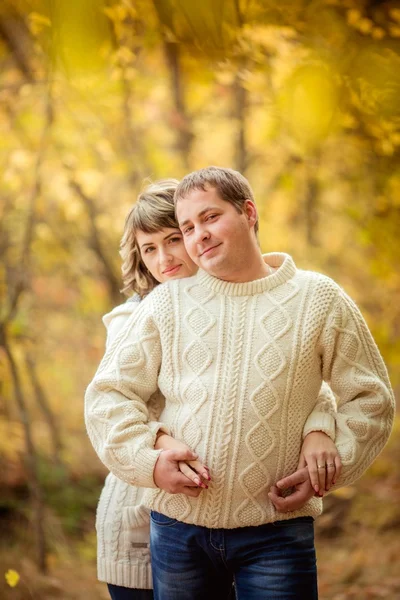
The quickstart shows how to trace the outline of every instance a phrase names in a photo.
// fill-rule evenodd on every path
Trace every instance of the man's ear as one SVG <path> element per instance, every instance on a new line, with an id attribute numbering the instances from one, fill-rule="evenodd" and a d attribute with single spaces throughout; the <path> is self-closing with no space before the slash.
<path id="1" fill-rule="evenodd" d="M 250 226 L 254 226 L 257 220 L 257 209 L 255 204 L 252 200 L 248 199 L 246 199 L 243 207 L 243 211 L 247 218 Z"/>

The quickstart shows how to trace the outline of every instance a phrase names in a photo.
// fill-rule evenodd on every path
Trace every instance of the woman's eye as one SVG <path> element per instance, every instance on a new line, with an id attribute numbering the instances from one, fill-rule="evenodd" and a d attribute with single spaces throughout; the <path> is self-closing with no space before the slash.
<path id="1" fill-rule="evenodd" d="M 176 243 L 181 241 L 181 237 L 180 236 L 177 236 L 173 237 L 169 239 L 169 243 Z"/>
<path id="2" fill-rule="evenodd" d="M 147 247 L 145 250 L 145 252 L 146 254 L 151 252 L 155 249 L 152 247 Z"/>

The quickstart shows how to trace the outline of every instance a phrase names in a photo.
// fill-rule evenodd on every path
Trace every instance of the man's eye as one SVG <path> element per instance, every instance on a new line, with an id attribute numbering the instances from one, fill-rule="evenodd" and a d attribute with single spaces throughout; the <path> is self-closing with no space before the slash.
<path id="1" fill-rule="evenodd" d="M 185 235 L 191 232 L 193 228 L 193 227 L 190 226 L 190 227 L 185 228 L 183 232 Z"/>
<path id="2" fill-rule="evenodd" d="M 206 219 L 206 221 L 207 221 L 216 217 L 218 216 L 215 214 L 210 214 L 212 215 L 208 215 Z"/>

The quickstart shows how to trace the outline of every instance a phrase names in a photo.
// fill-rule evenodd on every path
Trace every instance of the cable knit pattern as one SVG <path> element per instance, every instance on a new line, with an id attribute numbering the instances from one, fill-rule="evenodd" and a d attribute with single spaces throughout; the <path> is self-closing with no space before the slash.
<path id="1" fill-rule="evenodd" d="M 378 438 L 385 438 L 389 436 L 391 428 L 393 408 L 389 403 L 382 402 L 387 392 L 388 378 L 378 350 L 362 317 L 354 303 L 345 293 L 341 292 L 334 300 L 327 325 L 321 337 L 320 346 L 323 359 L 323 375 L 330 381 L 332 389 L 336 394 L 340 390 L 338 413 L 336 417 L 338 431 L 336 443 L 349 477 L 356 479 L 363 473 L 361 466 L 362 461 L 371 462 L 375 455 L 374 441 Z M 343 371 L 349 372 L 351 379 L 344 379 Z M 353 398 L 350 411 L 349 399 Z M 360 456 L 360 462 L 355 459 Z"/>
<path id="2" fill-rule="evenodd" d="M 285 308 L 285 304 L 290 302 L 298 293 L 298 286 L 288 282 L 282 286 L 280 300 L 274 298 L 270 293 L 266 293 L 265 299 L 268 303 L 267 311 L 261 316 L 258 325 L 265 337 L 266 341 L 255 356 L 255 366 L 261 378 L 261 383 L 250 396 L 250 403 L 257 417 L 256 423 L 245 436 L 245 443 L 253 460 L 239 476 L 239 482 L 248 498 L 239 506 L 234 516 L 238 526 L 244 522 L 252 522 L 259 520 L 264 523 L 267 519 L 267 505 L 260 503 L 258 498 L 266 495 L 274 481 L 274 474 L 268 471 L 268 456 L 275 452 L 277 439 L 269 423 L 272 417 L 282 404 L 282 397 L 279 389 L 274 383 L 287 368 L 287 359 L 279 342 L 293 328 L 293 322 L 289 312 Z"/>
<path id="3" fill-rule="evenodd" d="M 357 307 L 331 279 L 316 273 L 298 270 L 290 256 L 277 253 L 265 255 L 265 260 L 278 270 L 261 280 L 235 284 L 219 280 L 200 270 L 195 277 L 167 283 L 157 287 L 139 306 L 110 347 L 86 393 L 86 421 L 89 435 L 98 454 L 110 470 L 129 483 L 154 488 L 153 469 L 158 454 L 154 449 L 155 432 L 162 426 L 193 448 L 210 467 L 214 477 L 209 488 L 196 499 L 155 489 L 146 491 L 144 501 L 149 507 L 185 522 L 210 527 L 240 527 L 307 515 L 315 517 L 321 512 L 321 499 L 313 498 L 300 510 L 282 515 L 276 512 L 267 495 L 269 485 L 296 469 L 303 436 L 310 430 L 323 430 L 335 437 L 344 465 L 341 477 L 335 486 L 351 484 L 369 466 L 388 439 L 394 415 L 394 399 L 383 361 Z M 147 401 L 158 386 L 166 398 L 160 422 L 149 420 Z M 329 383 L 338 399 L 337 415 L 321 386 L 323 380 Z"/>
<path id="4" fill-rule="evenodd" d="M 99 502 L 96 515 L 97 547 L 97 574 L 100 581 L 130 588 L 147 589 L 152 589 L 152 578 L 149 545 L 150 538 L 149 521 L 149 511 L 142 502 L 143 490 L 120 480 L 111 472 L 107 477 Z M 119 306 L 102 318 L 107 330 L 107 348 L 139 305 L 137 297 Z M 150 397 L 148 404 L 149 419 L 154 421 L 158 419 L 164 404 L 164 398 L 158 391 Z"/>

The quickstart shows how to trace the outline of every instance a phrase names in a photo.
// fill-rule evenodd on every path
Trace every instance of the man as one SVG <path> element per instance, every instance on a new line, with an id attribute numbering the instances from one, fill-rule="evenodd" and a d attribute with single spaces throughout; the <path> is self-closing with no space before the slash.
<path id="1" fill-rule="evenodd" d="M 311 414 L 312 430 L 326 431 L 330 415 L 313 411 L 322 381 L 328 381 L 339 400 L 336 422 L 336 441 L 344 467 L 336 486 L 350 484 L 369 466 L 389 437 L 394 413 L 394 399 L 383 361 L 357 307 L 332 280 L 316 273 L 298 270 L 290 256 L 276 253 L 262 256 L 257 240 L 257 213 L 251 189 L 245 177 L 229 169 L 210 167 L 185 176 L 176 191 L 176 213 L 188 254 L 201 268 L 196 276 L 160 286 L 147 297 L 107 354 L 86 394 L 86 420 L 93 445 L 106 466 L 124 481 L 153 489 L 147 496 L 152 511 L 151 544 L 155 598 L 166 600 L 218 599 L 222 588 L 233 574 L 238 599 L 317 598 L 313 520 L 321 511 L 321 499 L 314 497 L 308 478 L 298 473 L 281 485 L 298 485 L 297 491 L 286 499 L 274 484 L 296 469 L 305 425 Z M 156 436 L 164 430 L 194 449 L 210 468 L 212 480 L 207 491 L 194 488 L 184 494 L 176 461 L 191 457 L 153 450 Z M 146 402 L 158 386 L 167 400 L 161 423 L 147 422 Z M 291 511 L 278 514 L 275 508 Z"/>

